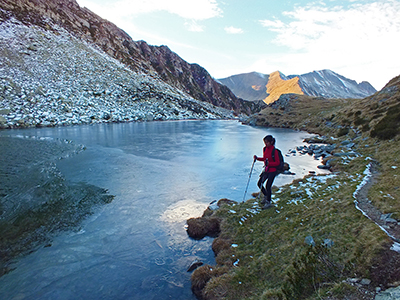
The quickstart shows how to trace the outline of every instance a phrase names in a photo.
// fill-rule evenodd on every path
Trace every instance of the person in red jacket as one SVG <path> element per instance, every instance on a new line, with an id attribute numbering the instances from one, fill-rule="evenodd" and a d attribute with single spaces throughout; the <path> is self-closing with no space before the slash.
<path id="1" fill-rule="evenodd" d="M 273 182 L 277 174 L 277 168 L 280 164 L 279 155 L 277 151 L 274 146 L 275 144 L 275 139 L 270 135 L 266 135 L 263 140 L 265 145 L 263 149 L 263 157 L 258 157 L 254 154 L 254 160 L 264 161 L 264 171 L 260 174 L 260 178 L 257 184 L 261 191 L 264 197 L 260 204 L 264 205 L 263 208 L 264 209 L 274 206 L 271 202 L 271 196 L 272 192 L 271 191 Z M 275 151 L 274 160 L 272 156 L 273 151 Z M 266 182 L 264 189 L 264 182 Z"/>

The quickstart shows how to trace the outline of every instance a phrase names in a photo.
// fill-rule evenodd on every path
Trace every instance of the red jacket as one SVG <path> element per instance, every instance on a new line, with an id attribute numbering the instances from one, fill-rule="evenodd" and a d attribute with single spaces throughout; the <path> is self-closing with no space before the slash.
<path id="1" fill-rule="evenodd" d="M 277 168 L 280 164 L 279 154 L 278 153 L 274 146 L 271 145 L 271 146 L 263 148 L 263 157 L 257 157 L 257 160 L 260 161 L 264 161 L 268 160 L 268 166 L 266 166 L 265 171 L 269 173 L 276 172 L 277 170 Z M 273 160 L 272 155 L 272 151 L 275 151 L 275 161 Z"/>

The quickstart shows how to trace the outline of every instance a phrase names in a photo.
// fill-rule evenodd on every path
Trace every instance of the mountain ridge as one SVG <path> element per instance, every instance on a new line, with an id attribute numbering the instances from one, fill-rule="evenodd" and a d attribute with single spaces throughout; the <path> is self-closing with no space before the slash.
<path id="1" fill-rule="evenodd" d="M 255 100 L 262 100 L 268 104 L 277 100 L 280 95 L 287 93 L 304 94 L 309 96 L 329 98 L 364 98 L 376 92 L 375 88 L 372 85 L 365 81 L 358 84 L 356 81 L 349 79 L 330 70 L 326 69 L 325 70 L 315 71 L 299 75 L 291 75 L 287 76 L 280 72 L 276 71 L 270 74 L 263 74 L 255 72 L 246 73 L 234 75 L 226 78 L 218 79 L 218 81 L 230 88 L 235 95 L 244 99 L 252 101 Z M 268 87 L 271 76 L 276 82 Z M 289 81 L 298 78 L 298 84 L 293 84 Z M 276 77 L 278 73 L 281 79 L 277 84 Z M 288 86 L 293 86 L 289 90 Z"/>

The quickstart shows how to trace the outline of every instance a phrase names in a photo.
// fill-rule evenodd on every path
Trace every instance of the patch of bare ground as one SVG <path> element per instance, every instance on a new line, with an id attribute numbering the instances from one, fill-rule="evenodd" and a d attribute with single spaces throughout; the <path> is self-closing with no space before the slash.
<path id="1" fill-rule="evenodd" d="M 355 195 L 357 207 L 372 221 L 376 223 L 383 230 L 384 230 L 393 241 L 398 243 L 400 240 L 400 227 L 398 224 L 397 220 L 392 219 L 386 214 L 384 214 L 372 204 L 368 197 L 368 191 L 378 180 L 379 174 L 376 162 L 372 162 L 370 165 L 370 176 L 364 185 L 359 189 Z M 385 245 L 385 246 L 376 257 L 370 268 L 370 277 L 372 286 L 379 287 L 378 289 L 386 289 L 392 287 L 396 287 L 400 285 L 400 253 L 392 249 L 393 242 Z M 357 288 L 357 292 L 353 295 L 349 295 L 350 298 L 346 298 L 344 299 L 375 299 L 376 293 L 370 288 L 358 285 Z M 361 295 L 364 297 L 359 298 Z"/>
<path id="2" fill-rule="evenodd" d="M 386 214 L 382 213 L 379 209 L 374 206 L 368 197 L 368 192 L 371 187 L 376 183 L 379 176 L 376 163 L 371 163 L 370 168 L 371 175 L 369 179 L 363 187 L 359 189 L 356 195 L 356 199 L 358 208 L 363 211 L 366 216 L 382 228 L 389 236 L 394 242 L 400 242 L 400 227 L 398 224 L 397 220 L 390 218 L 390 214 Z"/>

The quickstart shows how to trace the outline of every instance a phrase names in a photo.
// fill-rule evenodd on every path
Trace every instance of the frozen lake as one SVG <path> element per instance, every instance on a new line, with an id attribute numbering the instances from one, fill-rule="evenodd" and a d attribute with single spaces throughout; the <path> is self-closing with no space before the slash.
<path id="1" fill-rule="evenodd" d="M 86 147 L 84 151 L 65 159 L 57 160 L 56 167 L 66 181 L 74 183 L 82 182 L 106 189 L 115 197 L 111 203 L 98 207 L 94 214 L 85 219 L 78 230 L 68 231 L 51 239 L 51 243 L 26 256 L 15 260 L 12 271 L 0 278 L 0 299 L 9 299 L 195 299 L 190 290 L 190 274 L 185 270 L 196 257 L 205 263 L 214 264 L 210 237 L 199 241 L 188 238 L 184 226 L 187 218 L 200 216 L 210 202 L 222 198 L 242 201 L 254 155 L 262 156 L 263 139 L 267 133 L 276 137 L 276 146 L 285 154 L 288 150 L 304 144 L 303 139 L 311 135 L 306 133 L 283 129 L 258 128 L 242 125 L 235 121 L 179 121 L 139 123 L 105 124 L 85 126 L 0 131 L 0 137 L 30 137 L 69 140 Z M 283 185 L 314 171 L 321 173 L 316 167 L 319 163 L 309 155 L 284 157 L 295 176 L 281 175 L 276 178 L 275 185 Z M 259 161 L 254 168 L 246 198 L 257 189 L 256 183 L 263 164 Z"/>

